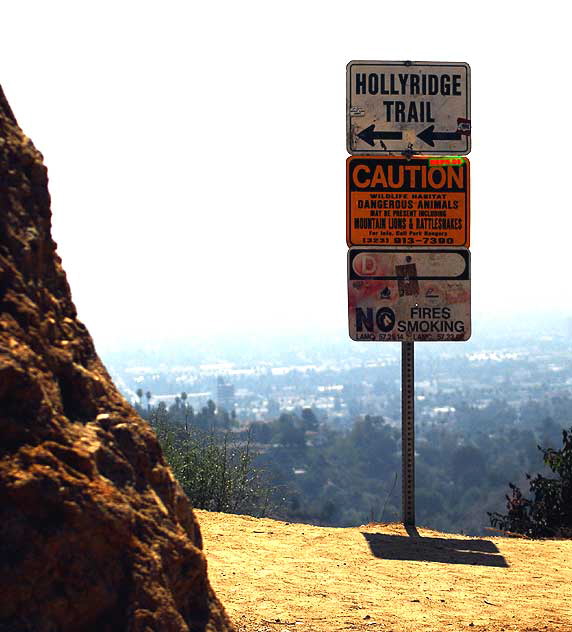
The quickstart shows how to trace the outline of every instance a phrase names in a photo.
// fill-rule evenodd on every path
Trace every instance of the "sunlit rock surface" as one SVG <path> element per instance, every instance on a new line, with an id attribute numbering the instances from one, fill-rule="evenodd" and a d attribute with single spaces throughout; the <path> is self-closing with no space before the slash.
<path id="1" fill-rule="evenodd" d="M 126 630 L 133 631 L 229 630 L 233 629 L 209 584 L 198 522 L 188 501 L 166 465 L 154 433 L 119 394 L 96 353 L 91 336 L 77 317 L 67 280 L 50 233 L 51 216 L 47 174 L 41 155 L 21 132 L 0 87 L 0 631 L 67 632 Z"/>

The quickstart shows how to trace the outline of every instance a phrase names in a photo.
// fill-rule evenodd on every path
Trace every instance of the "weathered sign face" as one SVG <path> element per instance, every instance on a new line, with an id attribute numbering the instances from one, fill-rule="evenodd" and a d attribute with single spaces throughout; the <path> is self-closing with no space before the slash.
<path id="1" fill-rule="evenodd" d="M 467 249 L 435 250 L 408 250 L 353 247 L 348 251 L 348 308 L 350 337 L 354 340 L 381 341 L 467 341 L 471 334 L 470 300 L 470 254 Z"/>
<path id="2" fill-rule="evenodd" d="M 351 61 L 347 67 L 347 149 L 350 154 L 375 154 L 392 152 L 401 153 L 411 151 L 416 153 L 464 155 L 470 153 L 470 68 L 467 63 L 457 62 Z"/>
<path id="3" fill-rule="evenodd" d="M 439 157 L 417 156 L 409 160 L 403 157 L 388 157 L 361 156 L 347 158 L 346 239 L 348 246 L 359 245 L 423 247 L 468 246 L 470 241 L 469 184 L 469 160 L 463 157 Z"/>

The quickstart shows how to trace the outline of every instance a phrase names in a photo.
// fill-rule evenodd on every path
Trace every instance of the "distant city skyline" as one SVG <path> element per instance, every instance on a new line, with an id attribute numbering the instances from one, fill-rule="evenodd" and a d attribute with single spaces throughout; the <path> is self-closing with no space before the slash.
<path id="1" fill-rule="evenodd" d="M 189 358 L 185 349 L 134 354 L 113 354 L 107 358 L 115 382 L 129 400 L 137 401 L 137 388 L 151 394 L 148 404 L 172 406 L 184 391 L 186 404 L 197 411 L 210 400 L 229 413 L 234 410 L 238 422 L 269 421 L 277 418 L 281 412 L 294 412 L 310 406 L 322 420 L 332 427 L 349 426 L 358 415 L 382 415 L 386 421 L 399 426 L 401 406 L 400 385 L 401 368 L 398 345 L 369 345 L 355 346 L 341 344 L 335 347 L 291 347 L 289 352 L 266 354 L 264 350 L 252 350 L 248 357 L 210 350 Z M 536 338 L 506 339 L 503 346 L 493 344 L 477 348 L 475 344 L 417 344 L 415 380 L 416 417 L 420 423 L 453 422 L 467 406 L 477 410 L 495 406 L 495 402 L 506 402 L 516 417 L 529 409 L 533 401 L 556 407 L 561 398 L 569 399 L 572 394 L 572 366 L 570 359 L 572 336 Z"/>

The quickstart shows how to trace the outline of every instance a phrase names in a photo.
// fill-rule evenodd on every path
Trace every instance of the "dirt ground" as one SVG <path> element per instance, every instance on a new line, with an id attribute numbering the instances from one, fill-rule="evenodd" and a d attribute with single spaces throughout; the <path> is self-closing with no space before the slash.
<path id="1" fill-rule="evenodd" d="M 394 632 L 455 632 L 462 630 L 497 632 L 572 632 L 572 540 L 537 541 L 499 537 L 474 538 L 441 533 L 422 528 L 406 530 L 401 524 L 375 524 L 349 528 L 328 528 L 196 510 L 203 536 L 210 580 L 239 632 L 331 632 L 351 630 Z"/>

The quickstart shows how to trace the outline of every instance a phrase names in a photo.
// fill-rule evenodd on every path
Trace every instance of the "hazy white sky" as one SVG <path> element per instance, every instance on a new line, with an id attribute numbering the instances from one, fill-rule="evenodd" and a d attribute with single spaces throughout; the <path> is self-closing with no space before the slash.
<path id="1" fill-rule="evenodd" d="M 345 216 L 345 66 L 351 59 L 465 61 L 472 67 L 471 225 L 473 332 L 479 333 L 479 318 L 547 311 L 571 312 L 570 253 L 569 149 L 572 138 L 569 22 L 558 2 L 309 2 L 34 2 L 24 0 L 3 5 L 0 44 L 0 81 L 21 125 L 43 154 L 49 170 L 54 233 L 80 316 L 99 345 L 182 336 L 190 338 L 252 334 L 345 332 L 347 328 Z"/>

